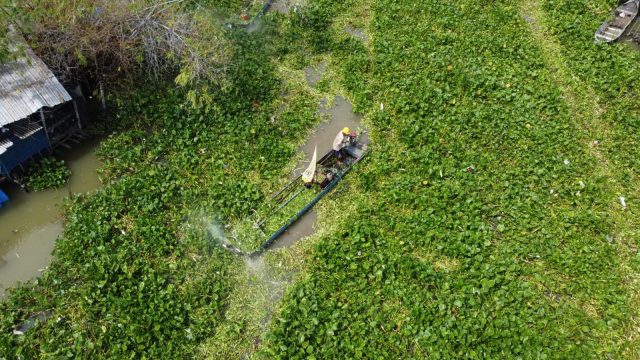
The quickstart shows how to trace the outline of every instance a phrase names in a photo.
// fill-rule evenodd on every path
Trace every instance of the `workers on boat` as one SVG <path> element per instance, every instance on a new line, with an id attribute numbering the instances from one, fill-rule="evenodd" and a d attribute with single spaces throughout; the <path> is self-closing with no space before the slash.
<path id="1" fill-rule="evenodd" d="M 351 132 L 349 128 L 345 126 L 336 136 L 333 142 L 332 148 L 334 155 L 338 160 L 342 160 L 343 156 L 343 151 L 342 153 L 343 148 L 349 145 L 355 138 L 356 134 Z"/>

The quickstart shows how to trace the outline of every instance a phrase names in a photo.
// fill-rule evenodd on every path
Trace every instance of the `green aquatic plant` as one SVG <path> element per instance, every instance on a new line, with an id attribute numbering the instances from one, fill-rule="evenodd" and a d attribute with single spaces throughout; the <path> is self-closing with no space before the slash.
<path id="1" fill-rule="evenodd" d="M 223 88 L 200 82 L 180 89 L 169 83 L 154 83 L 113 97 L 113 116 L 118 123 L 115 131 L 101 143 L 97 152 L 104 165 L 100 171 L 105 187 L 95 193 L 74 196 L 65 207 L 65 232 L 56 243 L 53 262 L 38 280 L 14 288 L 0 305 L 0 357 L 19 358 L 60 357 L 97 358 L 176 358 L 197 357 L 199 343 L 213 336 L 224 319 L 233 285 L 230 270 L 239 260 L 212 241 L 206 226 L 194 226 L 193 212 L 218 217 L 225 224 L 245 217 L 264 199 L 271 185 L 283 176 L 283 167 L 295 153 L 299 135 L 319 120 L 311 95 L 303 89 L 294 89 L 283 111 L 277 111 L 283 102 L 279 97 L 283 84 L 272 61 L 275 38 L 266 32 L 249 34 L 240 29 L 229 31 L 234 40 L 234 58 L 227 71 L 234 76 Z M 11 330 L 42 309 L 49 309 L 52 315 L 20 336 L 13 335 Z"/>
<path id="2" fill-rule="evenodd" d="M 50 157 L 42 160 L 33 165 L 29 170 L 26 183 L 29 190 L 40 191 L 51 188 L 57 188 L 66 184 L 71 174 L 71 170 L 68 169 L 64 161 Z"/>
<path id="3" fill-rule="evenodd" d="M 313 3 L 336 15 L 338 24 L 370 7 L 366 30 L 373 42 L 367 47 L 335 29 L 331 57 L 343 87 L 364 113 L 375 145 L 366 167 L 351 178 L 355 185 L 348 199 L 336 199 L 330 215 L 336 230 L 318 241 L 308 270 L 287 294 L 262 353 L 267 358 L 576 358 L 592 357 L 637 358 L 638 341 L 633 329 L 637 319 L 638 288 L 629 282 L 637 265 L 637 211 L 620 204 L 620 196 L 637 198 L 637 104 L 624 91 L 636 88 L 632 72 L 638 69 L 637 54 L 621 46 L 604 47 L 592 44 L 604 5 L 585 1 L 541 1 L 545 19 L 528 13 L 531 2 L 346 1 L 318 1 Z M 596 102 L 588 97 L 593 93 L 608 94 Z M 589 81 L 597 92 L 584 88 Z"/>

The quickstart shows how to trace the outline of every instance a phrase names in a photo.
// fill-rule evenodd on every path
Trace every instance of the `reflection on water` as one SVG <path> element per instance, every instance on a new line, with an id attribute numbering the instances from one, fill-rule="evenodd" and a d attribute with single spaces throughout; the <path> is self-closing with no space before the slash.
<path id="1" fill-rule="evenodd" d="M 49 263 L 52 250 L 56 239 L 63 231 L 62 204 L 65 197 L 75 193 L 82 193 L 98 188 L 100 184 L 96 171 L 100 164 L 94 151 L 97 145 L 98 141 L 91 141 L 66 152 L 61 157 L 73 172 L 68 184 L 60 189 L 48 190 L 40 192 L 24 193 L 19 187 L 5 182 L 2 187 L 11 199 L 0 211 L 0 297 L 4 296 L 5 289 L 19 281 L 25 281 L 37 276 Z"/>
<path id="2" fill-rule="evenodd" d="M 292 246 L 297 241 L 311 235 L 315 232 L 314 224 L 315 225 L 317 219 L 317 215 L 316 211 L 312 209 L 290 227 L 289 227 L 285 233 L 280 236 L 271 248 L 275 249 L 282 248 L 286 248 Z"/>
<path id="3" fill-rule="evenodd" d="M 3 253 L 3 257 L 0 261 L 0 297 L 3 297 L 5 289 L 18 281 L 25 281 L 38 276 L 50 262 L 55 240 L 59 234 L 63 231 L 63 225 L 61 221 L 57 221 L 33 228 L 21 235 L 15 243 L 8 251 Z"/>

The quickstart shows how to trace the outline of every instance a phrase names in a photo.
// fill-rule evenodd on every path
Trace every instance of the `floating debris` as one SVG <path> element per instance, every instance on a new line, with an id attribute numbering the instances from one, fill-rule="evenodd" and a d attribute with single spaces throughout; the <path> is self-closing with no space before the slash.
<path id="1" fill-rule="evenodd" d="M 35 313 L 30 316 L 23 322 L 15 327 L 12 331 L 13 335 L 20 336 L 24 335 L 27 331 L 35 326 L 38 322 L 40 323 L 45 321 L 52 316 L 52 311 L 41 311 L 36 313 Z M 60 318 L 57 320 L 60 321 Z"/>
<path id="2" fill-rule="evenodd" d="M 626 202 L 625 197 L 621 196 L 620 198 L 619 196 L 620 203 L 624 211 L 625 209 L 626 211 L 627 206 Z"/>

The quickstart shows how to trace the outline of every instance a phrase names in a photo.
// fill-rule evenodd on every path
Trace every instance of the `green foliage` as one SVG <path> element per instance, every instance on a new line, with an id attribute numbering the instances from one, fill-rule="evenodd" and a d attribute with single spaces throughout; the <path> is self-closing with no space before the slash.
<path id="1" fill-rule="evenodd" d="M 4 62 L 12 60 L 16 56 L 21 55 L 21 48 L 17 52 L 10 47 L 13 46 L 20 45 L 11 41 L 13 36 L 10 32 L 11 26 L 16 32 L 27 28 L 29 24 L 26 24 L 27 14 L 17 6 L 15 1 L 9 0 L 0 0 L 0 65 Z"/>
<path id="2" fill-rule="evenodd" d="M 277 97 L 282 83 L 275 73 L 269 37 L 238 31 L 235 36 L 234 59 L 229 71 L 235 78 L 221 90 L 205 82 L 189 88 L 173 88 L 167 84 L 150 84 L 117 99 L 117 131 L 101 143 L 98 154 L 105 164 L 101 173 L 107 184 L 104 189 L 91 194 L 74 197 L 67 206 L 65 233 L 56 243 L 54 263 L 34 284 L 17 287 L 0 306 L 0 354 L 9 358 L 68 357 L 87 358 L 188 358 L 196 356 L 199 343 L 212 336 L 223 319 L 232 285 L 228 276 L 230 266 L 238 266 L 239 260 L 212 243 L 207 228 L 217 218 L 224 224 L 246 216 L 263 198 L 262 182 L 273 182 L 280 178 L 283 165 L 293 156 L 300 131 L 317 121 L 314 107 L 299 109 L 311 103 L 307 95 L 299 93 L 300 105 L 295 104 L 276 118 L 272 117 L 279 105 Z M 12 328 L 43 308 L 50 310 L 53 316 L 20 337 L 12 335 Z"/>
<path id="3" fill-rule="evenodd" d="M 9 48 L 8 40 L 6 32 L 3 33 L 0 29 L 0 64 L 8 60 L 10 55 Z"/>
<path id="4" fill-rule="evenodd" d="M 325 5 L 324 2 L 311 2 L 303 11 L 295 13 L 291 21 L 292 27 L 303 34 L 307 43 L 313 51 L 320 52 L 328 50 L 331 44 L 332 39 L 330 31 L 330 26 L 334 15 L 332 7 Z"/>
<path id="5" fill-rule="evenodd" d="M 611 1 L 595 4 L 585 1 L 542 1 L 550 29 L 565 49 L 563 53 L 569 67 L 576 76 L 598 96 L 597 100 L 602 109 L 601 119 L 613 130 L 614 137 L 611 143 L 602 144 L 609 157 L 622 164 L 630 171 L 629 180 L 637 178 L 640 159 L 640 148 L 634 145 L 640 141 L 640 125 L 638 121 L 640 108 L 633 94 L 637 94 L 639 86 L 633 77 L 639 68 L 640 53 L 626 44 L 617 44 L 611 45 L 595 44 L 588 37 L 609 14 L 613 5 Z M 584 9 L 594 7 L 594 12 L 603 16 L 581 16 Z M 626 151 L 619 151 L 622 147 Z"/>
<path id="6" fill-rule="evenodd" d="M 65 185 L 71 175 L 71 171 L 66 166 L 63 160 L 58 160 L 54 158 L 46 158 L 33 165 L 30 169 L 27 178 L 27 186 L 30 190 L 39 191 L 51 188 L 56 188 Z"/>
<path id="7" fill-rule="evenodd" d="M 628 222 L 619 221 L 618 191 L 636 199 L 638 186 L 610 187 L 610 182 L 633 178 L 626 172 L 605 168 L 589 149 L 594 135 L 576 114 L 571 99 L 558 82 L 557 70 L 548 63 L 514 1 L 483 2 L 375 1 L 368 30 L 373 41 L 371 53 L 350 39 L 332 48 L 334 61 L 342 76 L 342 85 L 366 112 L 375 146 L 366 167 L 351 178 L 360 191 L 334 205 L 341 231 L 326 236 L 317 247 L 306 278 L 289 291 L 263 354 L 268 358 L 544 358 L 635 357 L 628 329 L 633 326 L 635 291 L 627 282 L 624 246 L 611 239 L 634 235 L 635 210 L 623 214 Z M 598 22 L 586 10 L 587 2 L 549 1 L 562 26 L 561 40 L 571 58 L 583 59 L 572 72 L 609 86 L 607 100 L 633 84 L 633 76 L 623 67 L 637 63 L 637 55 L 611 47 L 601 52 L 592 39 Z M 628 166 L 636 168 L 637 132 L 629 128 L 625 147 L 619 131 L 597 133 L 598 139 L 616 140 L 608 157 L 628 159 Z M 637 105 L 615 101 L 608 110 L 626 124 L 637 123 Z M 357 213 L 340 213 L 347 203 L 358 209 Z"/>
<path id="8" fill-rule="evenodd" d="M 99 150 L 107 186 L 94 194 L 76 197 L 68 204 L 66 231 L 56 246 L 54 263 L 33 285 L 17 287 L 0 306 L 0 353 L 11 358 L 64 357 L 93 358 L 197 358 L 199 345 L 222 329 L 236 334 L 253 327 L 225 320 L 233 285 L 228 276 L 241 262 L 212 243 L 207 227 L 213 220 L 235 225 L 258 207 L 282 176 L 282 164 L 291 159 L 301 133 L 317 122 L 313 97 L 282 85 L 273 60 L 289 54 L 300 65 L 307 63 L 307 51 L 324 53 L 356 108 L 364 110 L 375 148 L 365 164 L 348 178 L 349 196 L 326 197 L 323 223 L 333 225 L 305 261 L 305 275 L 287 292 L 260 353 L 266 358 L 524 358 L 637 358 L 635 326 L 638 293 L 631 281 L 640 264 L 636 232 L 638 213 L 632 205 L 620 211 L 619 195 L 637 204 L 638 107 L 632 96 L 616 96 L 621 92 L 635 93 L 638 54 L 620 46 L 605 47 L 593 45 L 593 33 L 606 9 L 586 1 L 544 0 L 545 19 L 537 19 L 558 41 L 563 59 L 550 60 L 521 13 L 519 1 L 344 1 L 317 1 L 287 18 L 267 16 L 264 33 L 272 33 L 271 20 L 282 21 L 286 36 L 277 41 L 262 35 L 230 31 L 234 43 L 228 81 L 221 90 L 203 82 L 180 90 L 155 84 L 118 99 L 118 132 L 106 139 Z M 371 45 L 337 32 L 332 22 L 364 6 L 372 7 L 367 30 Z M 49 309 L 53 315 L 21 337 L 11 335 L 12 328 L 36 312 Z M 581 106 L 590 95 L 585 86 L 596 92 L 603 107 L 583 120 Z M 593 140 L 602 140 L 602 154 L 590 149 Z M 283 111 L 277 97 L 290 96 Z"/>
<path id="9" fill-rule="evenodd" d="M 283 35 L 287 39 L 280 44 L 288 50 L 302 55 L 308 52 L 317 53 L 321 53 L 326 52 L 332 48 L 335 42 L 335 38 L 331 29 L 335 16 L 342 10 L 348 9 L 349 5 L 354 1 L 348 1 L 344 2 L 332 0 L 321 0 L 309 2 L 303 7 L 295 11 L 287 18 L 286 25 L 286 30 Z"/>

